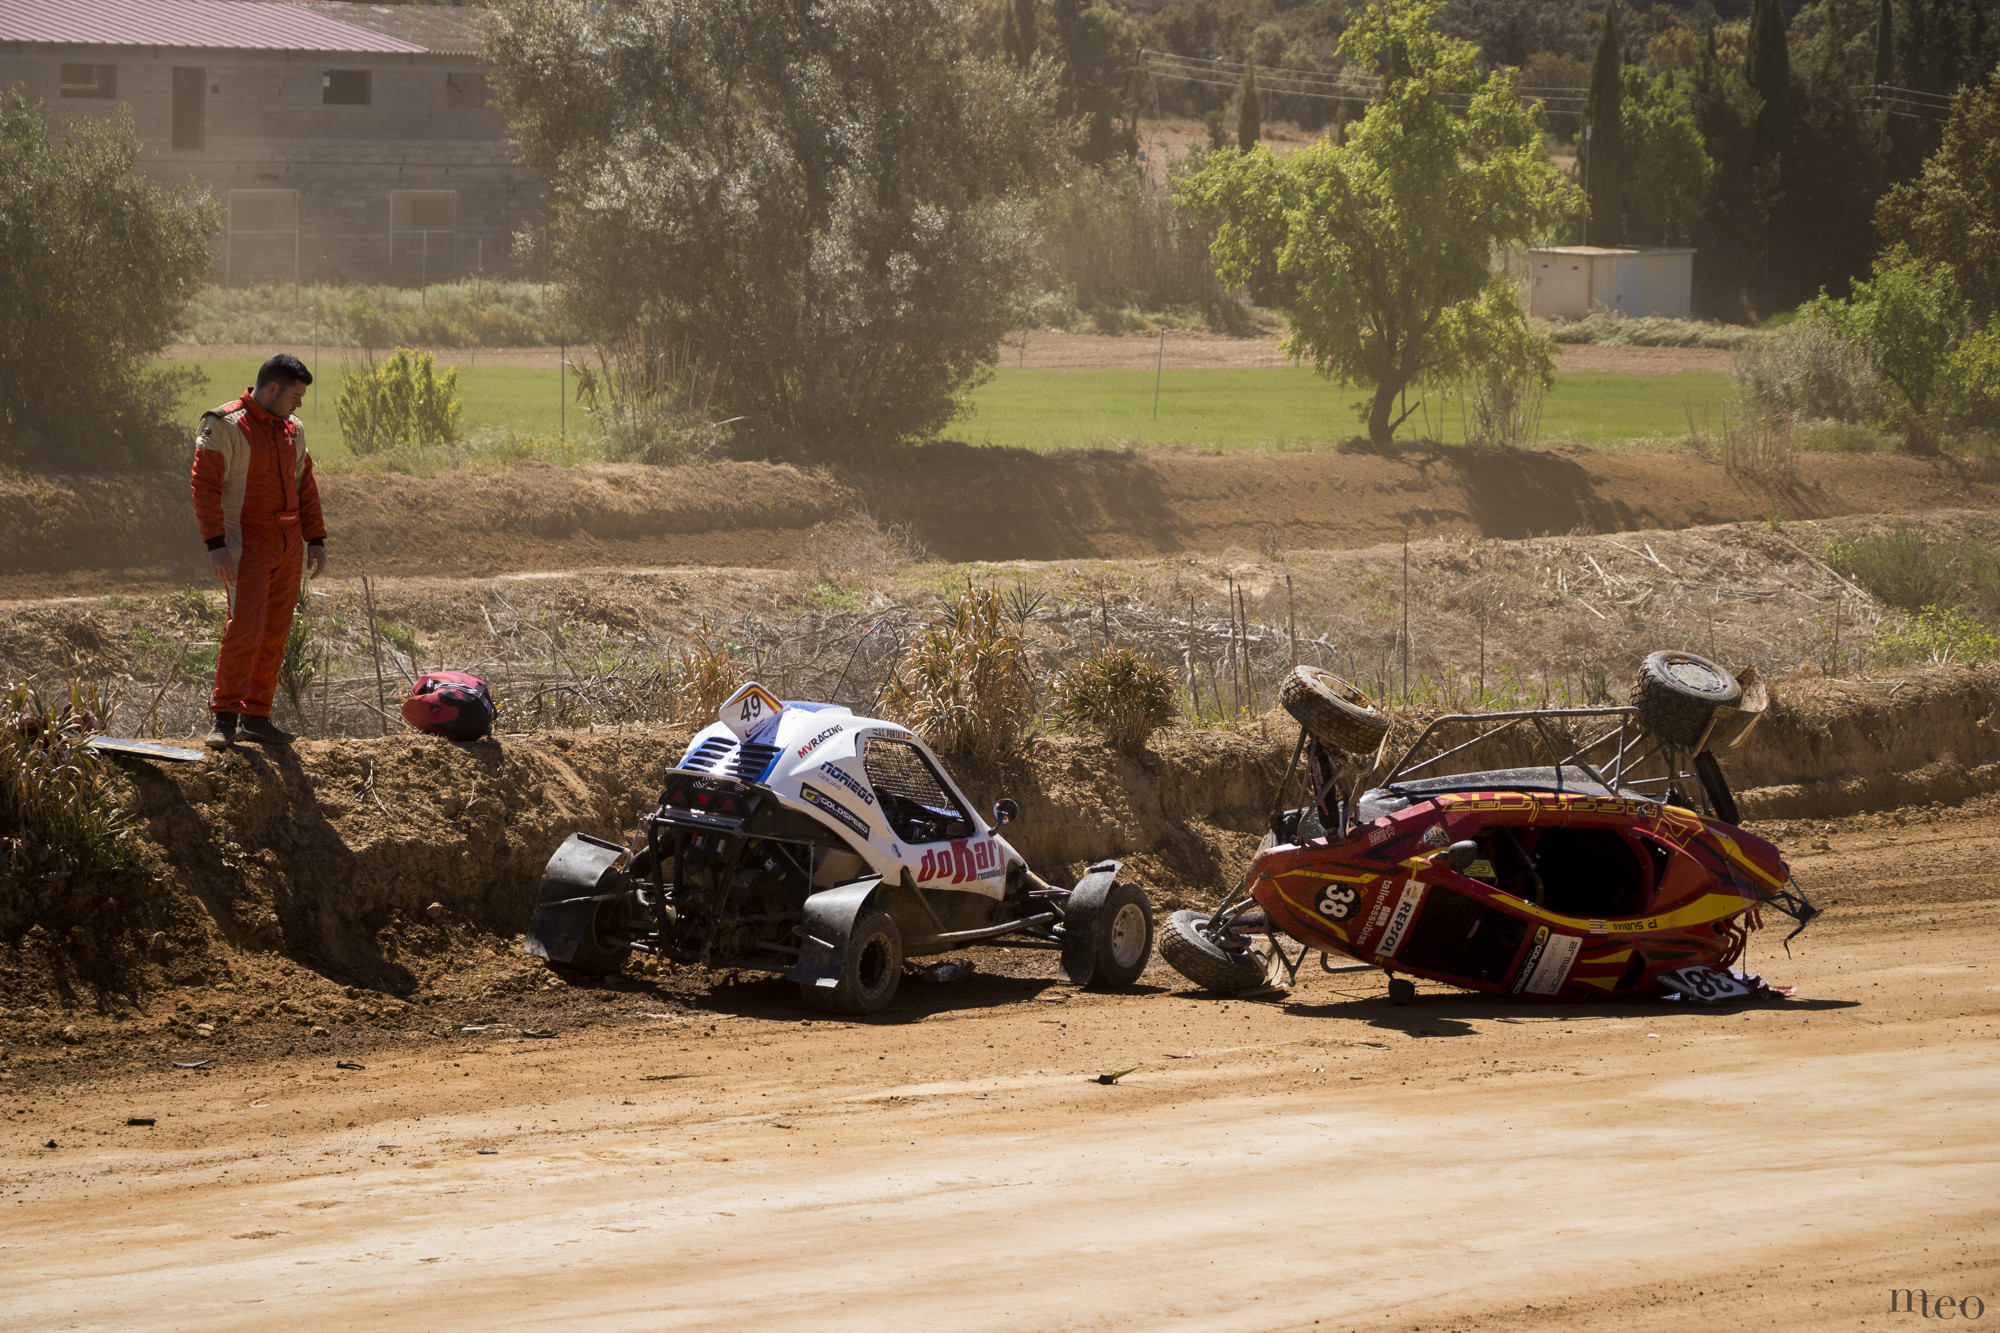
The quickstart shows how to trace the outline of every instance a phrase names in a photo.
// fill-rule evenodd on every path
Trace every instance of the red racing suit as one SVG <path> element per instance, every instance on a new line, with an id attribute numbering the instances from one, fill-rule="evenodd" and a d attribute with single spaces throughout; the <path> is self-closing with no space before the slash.
<path id="1" fill-rule="evenodd" d="M 304 545 L 324 542 L 326 532 L 311 462 L 298 418 L 280 419 L 257 404 L 248 390 L 238 399 L 202 415 L 192 470 L 193 501 L 202 536 L 210 551 L 226 546 L 238 559 L 238 574 L 230 593 L 228 618 L 218 657 L 211 711 L 269 717 L 301 583 Z"/>

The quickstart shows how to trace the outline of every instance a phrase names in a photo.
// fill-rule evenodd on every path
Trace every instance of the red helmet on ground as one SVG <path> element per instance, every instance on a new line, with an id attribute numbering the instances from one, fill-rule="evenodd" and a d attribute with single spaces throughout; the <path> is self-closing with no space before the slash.
<path id="1" fill-rule="evenodd" d="M 410 697 L 403 702 L 401 711 L 406 722 L 415 729 L 459 741 L 477 740 L 490 734 L 496 711 L 487 683 L 465 672 L 428 672 L 414 683 Z"/>

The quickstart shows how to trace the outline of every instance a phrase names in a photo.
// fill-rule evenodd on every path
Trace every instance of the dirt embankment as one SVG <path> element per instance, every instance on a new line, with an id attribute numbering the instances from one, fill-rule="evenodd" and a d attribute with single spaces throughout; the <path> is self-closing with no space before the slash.
<path id="1" fill-rule="evenodd" d="M 813 526 L 862 511 L 908 528 L 936 556 L 950 560 L 1138 558 L 1185 552 L 1355 549 L 1416 536 L 1455 534 L 1507 539 L 1566 532 L 1606 533 L 1756 520 L 1778 513 L 1798 519 L 1943 507 L 2000 508 L 2000 464 L 1873 455 L 1800 455 L 1790 475 L 1751 474 L 1699 453 L 1636 454 L 1412 448 L 1387 457 L 1366 452 L 1018 451 L 940 445 L 910 450 L 892 465 L 807 469 L 787 464 L 733 463 L 684 468 L 528 466 L 417 477 L 338 471 L 322 481 L 334 556 L 348 572 L 465 577 L 590 566 L 793 566 L 806 555 Z M 0 597 L 117 591 L 207 577 L 181 477 L 0 479 Z"/>
<path id="2" fill-rule="evenodd" d="M 131 764 L 123 798 L 164 873 L 154 883 L 119 886 L 30 927 L 18 903 L 0 906 L 0 994 L 80 993 L 98 985 L 146 990 L 201 981 L 238 952 L 290 956 L 335 983 L 404 996 L 498 953 L 525 928 L 545 859 L 573 831 L 624 839 L 688 733 L 663 728 L 513 736 L 463 747 L 420 736 L 300 743 L 292 755 L 245 752 L 203 764 Z M 1042 872 L 1063 883 L 1098 857 L 1122 857 L 1162 908 L 1213 900 L 1239 872 L 1258 835 L 1294 733 L 1276 713 L 1241 731 L 1165 732 L 1136 757 L 1075 737 L 1036 741 L 1009 772 L 968 781 L 968 795 L 982 807 L 1004 793 L 1021 804 L 1008 836 Z M 1748 821 L 1816 818 L 2000 791 L 2000 738 L 1988 723 L 2000 698 L 2000 667 L 1935 670 L 1874 682 L 1780 681 L 1772 710 L 1745 746 L 1724 756 Z"/>

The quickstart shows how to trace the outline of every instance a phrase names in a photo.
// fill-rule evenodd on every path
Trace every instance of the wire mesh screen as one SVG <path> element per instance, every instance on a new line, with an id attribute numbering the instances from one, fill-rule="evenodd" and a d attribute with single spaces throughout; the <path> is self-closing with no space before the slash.
<path id="1" fill-rule="evenodd" d="M 870 785 L 874 788 L 890 827 L 905 841 L 917 843 L 968 837 L 974 832 L 971 820 L 918 749 L 907 742 L 871 737 L 865 741 L 863 763 Z"/>

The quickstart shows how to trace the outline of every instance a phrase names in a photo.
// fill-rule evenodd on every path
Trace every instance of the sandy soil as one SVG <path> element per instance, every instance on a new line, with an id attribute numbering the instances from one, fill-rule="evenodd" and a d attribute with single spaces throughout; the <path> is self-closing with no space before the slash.
<path id="1" fill-rule="evenodd" d="M 1203 998 L 1160 967 L 1129 995 L 1073 992 L 1045 957 L 984 950 L 973 982 L 912 988 L 878 1022 L 809 1022 L 778 984 L 726 986 L 683 1007 L 640 981 L 493 1006 L 439 1005 L 399 1031 L 349 1027 L 299 1050 L 190 1039 L 2 1065 L 0 1324 L 32 1328 L 249 1329 L 307 1315 L 318 1326 L 678 1328 L 817 1327 L 1340 1329 L 1847 1329 L 1882 1324 L 1891 1286 L 2000 1301 L 1992 1100 L 2000 1091 L 2000 1008 L 1988 945 L 2000 815 L 1992 806 L 1773 828 L 1830 914 L 1783 954 L 1775 929 L 1754 937 L 1749 964 L 1800 991 L 1766 1007 L 1546 1008 L 1428 990 L 1411 1009 L 1389 1007 L 1377 979 L 1312 976 L 1296 994 L 1263 1003 Z M 508 1026 L 447 1034 L 474 1018 Z M 1116 1087 L 1092 1076 L 1136 1066 Z"/>
<path id="2" fill-rule="evenodd" d="M 1241 337 L 1198 330 L 1168 330 L 1163 343 L 1160 334 L 1102 335 L 1038 329 L 1010 335 L 1002 345 L 998 364 L 1007 367 L 1054 370 L 1148 369 L 1234 369 L 1280 367 L 1292 364 L 1278 346 L 1282 335 L 1268 331 Z M 1567 371 L 1611 371 L 1636 374 L 1669 374 L 1687 371 L 1728 372 L 1732 354 L 1708 349 L 1563 345 L 1558 348 L 1558 368 Z M 440 364 L 497 366 L 555 370 L 561 353 L 554 347 L 509 348 L 430 348 Z M 261 357 L 272 350 L 262 345 L 217 345 L 177 344 L 165 350 L 169 359 L 190 360 Z M 342 363 L 358 355 L 353 349 L 327 348 L 321 354 L 327 364 Z M 571 362 L 578 362 L 581 354 L 572 349 Z"/>

